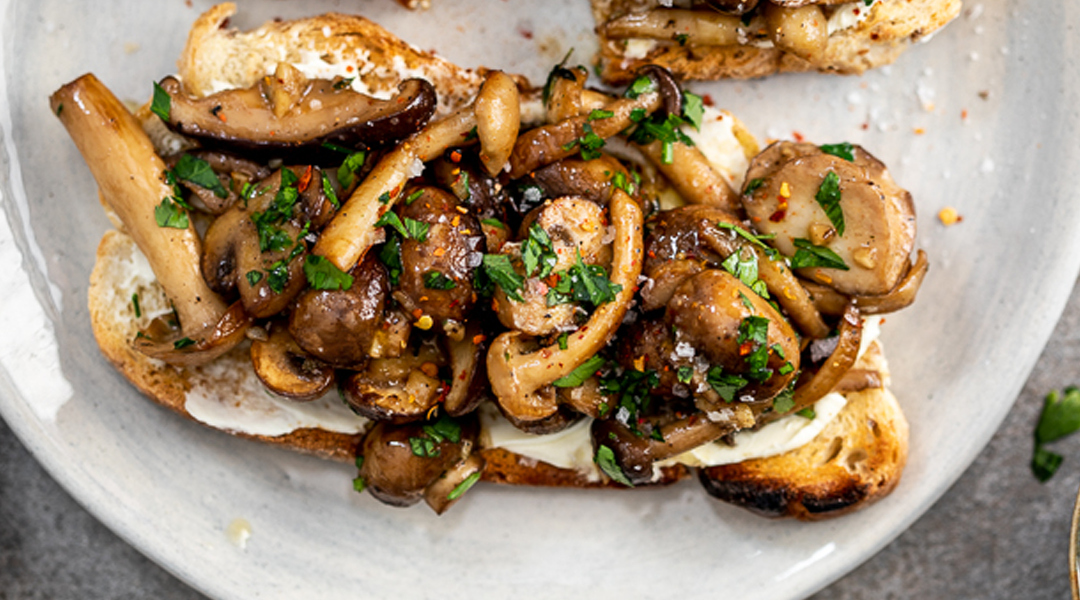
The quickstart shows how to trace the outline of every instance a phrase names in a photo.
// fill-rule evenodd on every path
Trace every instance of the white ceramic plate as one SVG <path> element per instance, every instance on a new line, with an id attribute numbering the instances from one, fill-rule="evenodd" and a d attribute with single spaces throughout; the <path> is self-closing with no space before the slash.
<path id="1" fill-rule="evenodd" d="M 145 100 L 153 80 L 172 70 L 190 23 L 207 2 L 38 2 L 0 1 L 3 36 L 0 111 L 3 210 L 0 214 L 0 412 L 38 459 L 87 508 L 146 554 L 200 590 L 215 598 L 466 598 L 545 597 L 680 597 L 797 598 L 809 594 L 856 566 L 901 532 L 942 494 L 979 452 L 1008 410 L 1060 313 L 1080 266 L 1080 203 L 1075 201 L 1079 94 L 1073 63 L 1080 10 L 1072 2 L 969 0 L 965 16 L 890 67 L 854 79 L 810 75 L 693 86 L 738 115 L 762 138 L 801 136 L 819 142 L 861 142 L 892 167 L 896 179 L 914 193 L 919 209 L 920 243 L 932 256 L 931 272 L 915 308 L 888 318 L 884 336 L 892 363 L 894 387 L 912 423 L 911 454 L 905 478 L 893 496 L 861 513 L 821 524 L 765 521 L 709 499 L 693 481 L 668 489 L 625 493 L 479 488 L 447 515 L 437 519 L 425 508 L 397 511 L 351 492 L 351 469 L 228 437 L 177 418 L 143 399 L 100 358 L 88 326 L 85 293 L 97 240 L 107 228 L 89 172 L 47 106 L 48 93 L 91 69 L 122 97 Z M 582 63 L 594 50 L 587 2 L 436 1 L 428 13 L 408 13 L 388 0 L 362 2 L 244 3 L 236 24 L 248 28 L 271 16 L 293 17 L 329 9 L 362 11 L 408 40 L 469 67 L 481 64 L 524 73 L 539 82 L 571 46 Z M 229 542 L 224 529 L 239 517 L 253 526 L 246 552 Z M 947 229 L 935 217 L 943 206 L 954 206 L 965 220 Z"/>

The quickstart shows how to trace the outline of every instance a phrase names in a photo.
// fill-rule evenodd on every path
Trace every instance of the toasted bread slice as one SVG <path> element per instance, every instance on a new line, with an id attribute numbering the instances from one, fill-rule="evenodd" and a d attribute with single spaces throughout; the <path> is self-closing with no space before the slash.
<path id="1" fill-rule="evenodd" d="M 268 433 L 260 434 L 231 428 L 222 424 L 239 421 L 214 419 L 210 425 L 233 434 L 344 462 L 353 462 L 366 423 L 358 418 L 350 420 L 343 406 L 331 397 L 317 400 L 311 409 L 325 409 L 339 416 L 335 421 L 350 423 L 343 431 L 331 431 L 323 428 L 299 426 L 311 420 L 292 412 L 287 400 L 275 400 L 263 389 L 253 371 L 247 344 L 243 344 L 206 366 L 186 369 L 173 367 L 151 358 L 134 349 L 131 342 L 153 318 L 171 313 L 169 302 L 131 237 L 118 231 L 107 231 L 99 244 L 95 266 L 91 274 L 88 298 L 92 330 L 103 354 L 125 378 L 151 399 L 188 419 L 200 420 L 189 409 L 189 399 L 197 399 L 201 406 L 255 416 L 264 422 L 257 429 Z"/>
<path id="2" fill-rule="evenodd" d="M 205 367 L 183 369 L 166 365 L 135 350 L 130 343 L 153 318 L 171 313 L 169 302 L 132 240 L 120 231 L 108 231 L 101 241 L 89 291 L 90 322 L 104 356 L 144 394 L 178 414 L 229 433 L 344 462 L 353 461 L 367 422 L 347 411 L 334 393 L 306 405 L 272 397 L 263 389 L 253 371 L 246 343 Z M 299 21 L 270 23 L 248 34 L 221 27 L 236 8 L 227 3 L 213 8 L 197 20 L 179 64 L 181 76 L 191 92 L 206 94 L 221 88 L 247 86 L 273 70 L 284 51 L 287 60 L 347 60 L 361 66 L 358 75 L 373 93 L 391 92 L 404 77 L 420 72 L 437 86 L 444 112 L 469 102 L 481 80 L 479 72 L 459 68 L 429 53 L 418 51 L 362 17 L 325 15 Z M 763 512 L 801 517 L 840 514 L 812 508 L 826 506 L 848 510 L 881 496 L 896 485 L 906 454 L 907 426 L 892 396 L 881 389 L 850 396 L 848 409 L 810 447 L 840 439 L 844 449 L 864 448 L 868 458 L 849 451 L 798 477 L 806 449 L 768 459 L 706 470 L 711 476 L 723 479 L 719 489 L 757 489 L 757 505 L 731 492 L 730 499 Z M 483 479 L 505 484 L 589 488 L 620 487 L 601 476 L 558 467 L 496 447 L 481 450 L 488 465 Z M 879 438 L 895 440 L 891 462 L 877 459 L 887 451 L 885 444 L 873 445 L 858 426 L 869 415 L 878 426 L 871 428 Z M 670 483 L 689 477 L 689 468 L 678 465 L 661 469 L 656 484 Z M 764 499 L 783 485 L 789 486 L 782 510 L 767 511 Z M 180 142 L 162 131 L 150 132 L 160 150 Z M 161 126 L 144 108 L 142 122 L 147 126 Z M 232 414 L 259 416 L 257 427 Z M 307 409 L 332 416 L 329 422 L 313 417 Z M 854 480 L 848 465 L 856 465 L 861 479 Z M 862 483 L 872 478 L 879 483 L 872 489 Z M 772 489 L 759 481 L 776 482 Z"/>
<path id="3" fill-rule="evenodd" d="M 895 397 L 886 387 L 847 394 L 847 404 L 837 417 L 810 443 L 800 448 L 777 456 L 749 460 L 734 464 L 706 468 L 699 471 L 699 479 L 711 495 L 765 516 L 818 520 L 847 513 L 878 500 L 892 491 L 900 480 L 908 452 L 908 424 Z M 875 342 L 861 359 L 858 368 L 874 369 L 887 376 L 887 366 L 879 343 Z"/>
<path id="4" fill-rule="evenodd" d="M 660 64 L 682 79 L 709 80 L 732 78 L 745 79 L 762 77 L 776 73 L 813 71 L 841 74 L 860 74 L 869 69 L 891 63 L 912 44 L 925 39 L 957 16 L 961 7 L 961 0 L 878 0 L 862 20 L 830 34 L 825 50 L 811 62 L 768 45 L 698 46 L 668 41 L 651 44 L 646 50 L 629 51 L 627 41 L 606 38 L 602 25 L 611 19 L 634 12 L 642 12 L 664 4 L 658 0 L 592 0 L 593 12 L 600 36 L 599 64 L 602 78 L 610 84 L 621 84 L 633 79 L 635 70 L 646 64 Z"/>

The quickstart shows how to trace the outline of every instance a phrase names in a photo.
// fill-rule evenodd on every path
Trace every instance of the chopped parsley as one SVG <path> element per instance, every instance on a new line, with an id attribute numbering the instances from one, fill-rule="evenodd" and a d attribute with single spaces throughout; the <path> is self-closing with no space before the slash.
<path id="1" fill-rule="evenodd" d="M 572 387 L 578 387 L 595 374 L 605 365 L 606 359 L 598 355 L 594 355 L 565 376 L 553 381 L 552 385 L 565 388 Z"/>
<path id="2" fill-rule="evenodd" d="M 323 191 L 327 199 L 337 210 L 341 205 L 336 193 L 328 176 L 325 172 L 321 172 L 321 176 Z"/>
<path id="3" fill-rule="evenodd" d="M 412 219 L 407 217 L 403 220 L 399 218 L 397 214 L 392 211 L 387 211 L 378 219 L 374 225 L 376 227 L 381 227 L 390 226 L 400 234 L 404 239 L 414 239 L 418 242 L 422 243 L 426 241 L 430 226 L 426 223 Z"/>
<path id="4" fill-rule="evenodd" d="M 577 262 L 566 271 L 556 273 L 559 282 L 549 288 L 546 298 L 546 303 L 548 307 L 571 302 L 587 302 L 595 306 L 614 301 L 618 293 L 622 291 L 622 285 L 614 283 L 609 279 L 605 270 L 597 265 L 586 265 L 583 261 L 579 250 L 575 249 Z"/>
<path id="5" fill-rule="evenodd" d="M 753 290 L 758 295 L 768 300 L 769 296 L 765 283 L 759 279 L 759 271 L 756 253 L 744 247 L 728 256 L 721 264 L 723 268 Z"/>
<path id="6" fill-rule="evenodd" d="M 706 374 L 706 382 L 713 390 L 717 392 L 725 402 L 731 402 L 735 399 L 736 393 L 748 384 L 748 380 L 735 374 L 726 374 L 721 366 L 712 366 Z"/>
<path id="7" fill-rule="evenodd" d="M 829 248 L 815 245 L 807 239 L 795 238 L 794 243 L 797 250 L 791 261 L 791 268 L 796 269 L 812 267 L 832 268 L 847 271 L 849 267 L 838 254 Z"/>
<path id="8" fill-rule="evenodd" d="M 574 146 L 580 146 L 580 155 L 583 160 L 592 160 L 600 157 L 601 153 L 599 149 L 605 146 L 605 140 L 595 133 L 590 123 L 586 122 L 583 126 L 583 135 L 579 138 L 563 145 L 561 149 L 568 151 L 574 148 Z"/>
<path id="9" fill-rule="evenodd" d="M 1064 460 L 1061 455 L 1045 449 L 1044 445 L 1065 437 L 1080 429 L 1080 389 L 1070 386 L 1065 389 L 1063 394 L 1055 390 L 1050 392 L 1045 398 L 1043 408 L 1035 432 L 1035 447 L 1031 465 L 1032 472 L 1040 482 L 1046 482 L 1053 476 Z"/>
<path id="10" fill-rule="evenodd" d="M 743 192 L 744 195 L 751 195 L 759 188 L 764 184 L 764 179 L 760 178 L 756 178 L 749 181 L 746 186 Z"/>
<path id="11" fill-rule="evenodd" d="M 564 66 L 573 52 L 571 48 L 561 62 L 554 66 L 549 73 L 542 91 L 542 103 L 546 106 L 550 98 L 551 91 L 556 79 L 562 79 L 570 81 L 576 81 L 576 75 L 574 71 Z"/>
<path id="12" fill-rule="evenodd" d="M 485 254 L 482 260 L 483 272 L 490 280 L 499 286 L 510 299 L 519 302 L 525 302 L 519 291 L 524 287 L 525 278 L 515 272 L 508 256 L 501 254 Z"/>
<path id="13" fill-rule="evenodd" d="M 681 46 L 685 46 L 689 38 L 689 35 L 684 33 L 673 34 L 673 39 Z"/>
<path id="14" fill-rule="evenodd" d="M 343 188 L 348 189 L 353 185 L 355 176 L 363 167 L 366 159 L 366 151 L 357 151 L 350 153 L 339 167 L 337 171 L 337 177 Z"/>
<path id="15" fill-rule="evenodd" d="M 351 288 L 353 283 L 353 277 L 349 274 L 342 271 L 329 260 L 321 256 L 315 255 L 308 255 L 304 260 L 303 270 L 310 287 L 317 290 L 347 290 Z"/>
<path id="16" fill-rule="evenodd" d="M 388 210 L 378 219 L 374 225 L 376 227 L 383 227 L 390 226 L 406 239 L 411 238 L 403 223 L 396 213 L 391 210 Z"/>
<path id="17" fill-rule="evenodd" d="M 506 229 L 506 226 L 500 220 L 489 218 L 484 219 L 480 219 L 482 224 L 501 229 Z"/>
<path id="18" fill-rule="evenodd" d="M 610 118 L 614 116 L 615 113 L 613 111 L 600 109 L 593 109 L 590 113 L 587 119 L 588 121 L 592 121 Z"/>
<path id="19" fill-rule="evenodd" d="M 424 243 L 426 241 L 430 226 L 426 223 L 406 217 L 404 220 L 404 225 L 407 232 L 406 237 L 410 237 L 420 243 Z"/>
<path id="20" fill-rule="evenodd" d="M 266 271 L 267 275 L 266 281 L 269 288 L 275 293 L 279 294 L 283 292 L 288 282 L 290 274 L 288 268 L 288 261 L 284 260 L 278 260 L 271 265 Z"/>
<path id="21" fill-rule="evenodd" d="M 407 197 L 405 201 L 406 205 L 410 205 L 420 197 L 424 194 L 424 190 L 423 189 L 417 190 L 412 193 Z"/>
<path id="22" fill-rule="evenodd" d="M 391 200 L 391 196 L 389 192 L 383 192 L 378 198 L 379 203 L 384 205 L 389 204 Z"/>
<path id="23" fill-rule="evenodd" d="M 190 346 L 195 345 L 195 341 L 188 337 L 184 337 L 174 342 L 174 349 L 179 350 Z"/>
<path id="24" fill-rule="evenodd" d="M 811 407 L 807 407 L 796 412 L 795 414 L 799 416 L 807 419 L 812 420 L 816 418 L 816 414 L 815 410 Z M 774 404 L 775 407 L 775 401 Z"/>
<path id="25" fill-rule="evenodd" d="M 793 397 L 793 391 L 790 389 L 786 389 L 773 399 L 773 411 L 779 414 L 783 414 L 791 411 L 796 406 Z"/>
<path id="26" fill-rule="evenodd" d="M 831 144 L 823 145 L 819 147 L 823 153 L 835 156 L 841 158 L 850 162 L 854 162 L 854 149 L 853 144 L 846 142 L 835 144 Z"/>
<path id="27" fill-rule="evenodd" d="M 677 115 L 669 114 L 665 117 L 653 116 L 640 121 L 629 137 L 632 142 L 642 145 L 646 145 L 658 139 L 662 142 L 662 163 L 667 164 L 673 163 L 673 146 L 677 141 L 689 146 L 694 146 L 694 142 L 680 130 L 680 126 L 688 121 Z"/>
<path id="28" fill-rule="evenodd" d="M 355 79 L 355 76 L 350 78 L 344 78 L 334 82 L 332 86 L 334 90 L 342 90 L 350 87 Z"/>
<path id="29" fill-rule="evenodd" d="M 640 182 L 640 177 L 635 173 L 631 173 L 632 181 L 629 181 L 624 173 L 620 171 L 617 171 L 611 175 L 611 184 L 617 188 L 632 196 L 635 192 Z"/>
<path id="30" fill-rule="evenodd" d="M 702 97 L 692 93 L 683 91 L 683 105 L 682 116 L 699 132 L 703 121 L 705 107 Z"/>
<path id="31" fill-rule="evenodd" d="M 688 366 L 683 366 L 678 368 L 676 373 L 677 379 L 680 383 L 686 384 L 691 383 L 694 371 L 692 367 Z"/>
<path id="32" fill-rule="evenodd" d="M 594 461 L 605 474 L 613 480 L 626 486 L 633 487 L 632 483 L 626 476 L 615 460 L 614 452 L 609 446 L 601 445 L 597 451 Z"/>
<path id="33" fill-rule="evenodd" d="M 844 215 L 839 203 L 841 199 L 840 182 L 839 176 L 833 171 L 829 171 L 825 177 L 816 194 L 815 199 L 824 211 L 836 230 L 839 236 L 843 236 L 845 228 Z"/>
<path id="34" fill-rule="evenodd" d="M 559 258 L 554 250 L 552 242 L 548 234 L 539 224 L 534 222 L 529 229 L 527 238 L 522 247 L 522 258 L 526 277 L 532 277 L 535 273 L 538 278 L 545 278 L 551 273 Z"/>
<path id="35" fill-rule="evenodd" d="M 414 455 L 427 458 L 436 457 L 442 454 L 436 445 L 446 441 L 456 444 L 461 441 L 461 428 L 459 424 L 445 414 L 441 414 L 435 422 L 429 422 L 422 426 L 422 434 L 418 436 L 409 438 L 410 449 Z"/>
<path id="36" fill-rule="evenodd" d="M 740 352 L 744 354 L 748 369 L 744 375 L 749 379 L 760 382 L 767 380 L 772 376 L 772 371 L 768 368 L 769 350 L 767 343 L 769 319 L 764 317 L 756 316 L 750 316 L 743 319 L 740 323 L 738 336 L 736 341 L 740 346 Z M 743 352 L 743 348 L 747 348 L 750 352 Z"/>
<path id="37" fill-rule="evenodd" d="M 478 471 L 473 473 L 455 487 L 447 496 L 447 500 L 453 501 L 456 500 L 469 490 L 474 484 L 480 480 L 483 471 Z"/>
<path id="38" fill-rule="evenodd" d="M 299 197 L 299 192 L 296 186 L 299 178 L 289 169 L 285 168 L 280 171 L 280 183 L 278 191 L 265 212 L 254 212 L 250 217 L 258 232 L 260 251 L 280 251 L 288 248 L 292 241 L 288 234 L 277 226 L 283 223 L 292 216 L 293 209 Z"/>
<path id="39" fill-rule="evenodd" d="M 436 270 L 432 270 L 424 274 L 423 278 L 425 287 L 429 289 L 440 290 L 449 290 L 457 287 L 456 282 L 451 278 Z"/>
<path id="40" fill-rule="evenodd" d="M 153 95 L 150 110 L 164 121 L 168 122 L 170 120 L 171 106 L 171 97 L 166 90 L 160 86 L 157 82 L 153 82 Z"/>
<path id="41" fill-rule="evenodd" d="M 187 213 L 174 197 L 165 197 L 160 204 L 156 206 L 154 210 L 155 220 L 159 227 L 163 227 L 179 229 L 187 229 L 189 225 L 189 219 Z"/>
<path id="42" fill-rule="evenodd" d="M 569 332 L 562 332 L 557 338 L 557 343 L 561 351 L 562 350 L 566 350 L 568 348 L 568 344 Z"/>
<path id="43" fill-rule="evenodd" d="M 132 303 L 136 319 L 137 318 L 141 318 L 142 315 L 141 310 L 138 294 L 134 293 L 131 298 Z"/>
<path id="44" fill-rule="evenodd" d="M 653 92 L 656 90 L 656 83 L 649 77 L 643 75 L 634 80 L 624 93 L 624 96 L 631 99 L 636 99 L 643 94 Z"/>
<path id="45" fill-rule="evenodd" d="M 392 230 L 387 237 L 386 243 L 382 247 L 377 256 L 387 269 L 391 286 L 397 286 L 403 271 L 403 266 L 401 256 L 401 246 L 402 238 L 394 232 Z"/>
<path id="46" fill-rule="evenodd" d="M 181 155 L 173 171 L 176 179 L 189 182 L 211 191 L 219 198 L 226 198 L 228 193 L 209 163 L 203 160 L 185 153 Z"/>
<path id="47" fill-rule="evenodd" d="M 255 286 L 262 280 L 264 276 L 262 272 L 257 270 L 251 270 L 246 273 L 245 276 L 250 286 Z"/>
<path id="48" fill-rule="evenodd" d="M 605 395 L 614 396 L 616 409 L 615 418 L 636 433 L 641 433 L 637 428 L 638 415 L 648 411 L 652 400 L 652 392 L 659 384 L 660 378 L 656 371 L 649 369 L 642 371 L 629 369 L 619 373 L 615 369 L 601 379 L 600 386 L 601 390 Z"/>

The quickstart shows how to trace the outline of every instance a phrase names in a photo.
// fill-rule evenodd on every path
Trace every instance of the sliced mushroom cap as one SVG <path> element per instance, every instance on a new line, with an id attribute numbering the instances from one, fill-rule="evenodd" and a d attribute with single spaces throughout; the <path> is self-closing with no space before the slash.
<path id="1" fill-rule="evenodd" d="M 443 417 L 436 421 L 422 422 L 399 425 L 380 422 L 365 436 L 361 446 L 362 464 L 360 470 L 360 477 L 372 495 L 380 501 L 393 506 L 409 506 L 424 498 L 425 490 L 447 472 L 466 460 L 475 446 L 479 425 L 474 414 L 458 420 Z"/>
<path id="2" fill-rule="evenodd" d="M 350 271 L 354 284 L 347 290 L 321 290 L 309 289 L 300 295 L 290 315 L 289 330 L 304 351 L 334 366 L 347 367 L 365 364 L 373 344 L 380 330 L 389 289 L 388 276 L 384 267 L 372 253 Z"/>
<path id="3" fill-rule="evenodd" d="M 801 146 L 793 148 L 779 147 L 766 150 L 760 162 L 754 159 L 747 179 L 761 178 L 764 182 L 752 194 L 743 194 L 743 204 L 759 232 L 776 235 L 771 243 L 785 255 L 794 256 L 796 252 L 795 240 L 800 239 L 831 249 L 844 261 L 850 270 L 816 267 L 800 269 L 800 275 L 827 284 L 843 293 L 851 295 L 881 295 L 892 289 L 906 270 L 914 242 L 915 218 L 912 200 L 909 193 L 895 185 L 884 166 L 864 152 L 858 150 L 855 163 Z M 828 192 L 821 189 L 827 178 L 838 183 L 838 206 L 843 216 L 844 230 L 841 234 L 816 198 Z M 792 150 L 795 157 L 786 161 L 778 160 L 786 150 Z"/>
<path id="4" fill-rule="evenodd" d="M 365 368 L 346 377 L 340 385 L 346 402 L 355 412 L 373 420 L 403 423 L 424 419 L 428 412 L 447 394 L 448 388 L 440 378 L 440 372 L 446 364 L 446 357 L 433 342 L 426 342 L 396 358 L 371 359 Z"/>
<path id="5" fill-rule="evenodd" d="M 150 327 L 132 342 L 134 348 L 148 356 L 178 367 L 190 367 L 204 364 L 221 356 L 246 339 L 246 332 L 255 320 L 244 311 L 242 303 L 236 302 L 227 309 L 216 324 L 201 330 L 191 331 L 183 330 L 161 318 L 155 320 Z"/>
<path id="6" fill-rule="evenodd" d="M 486 465 L 486 460 L 478 454 L 470 454 L 466 459 L 446 472 L 426 488 L 424 496 L 425 501 L 437 514 L 441 515 L 460 499 L 466 491 L 472 487 L 480 478 Z"/>
<path id="7" fill-rule="evenodd" d="M 324 152 L 320 145 L 327 142 L 347 147 L 361 147 L 385 145 L 401 140 L 422 128 L 435 112 L 436 96 L 433 86 L 425 80 L 411 79 L 401 83 L 397 97 L 382 101 L 356 92 L 347 86 L 338 86 L 327 80 L 311 80 L 297 96 L 275 94 L 267 86 L 265 79 L 250 88 L 224 91 L 201 98 L 188 97 L 178 79 L 167 76 L 160 85 L 170 97 L 171 107 L 167 124 L 176 132 L 199 139 L 206 145 L 283 158 L 306 156 L 309 161 L 312 153 Z M 275 111 L 275 101 L 280 103 L 284 97 L 293 103 L 284 111 Z"/>
<path id="8" fill-rule="evenodd" d="M 424 315 L 444 326 L 448 320 L 463 324 L 476 300 L 472 282 L 474 269 L 480 266 L 485 248 L 485 237 L 477 219 L 468 212 L 464 212 L 454 196 L 435 187 L 424 187 L 406 192 L 408 200 L 399 208 L 402 219 L 410 219 L 428 226 L 422 240 L 413 236 L 401 242 L 402 272 L 399 283 L 400 294 L 394 294 L 408 313 L 420 319 Z"/>
<path id="9" fill-rule="evenodd" d="M 274 321 L 269 326 L 269 334 L 266 340 L 254 339 L 251 345 L 251 359 L 256 374 L 266 387 L 275 394 L 301 402 L 313 400 L 322 396 L 334 384 L 334 368 L 306 354 L 296 343 L 288 332 L 287 323 L 283 321 Z"/>
<path id="10" fill-rule="evenodd" d="M 545 282 L 535 277 L 542 271 L 527 274 L 525 286 L 520 293 L 524 301 L 511 300 L 501 288 L 496 292 L 499 319 L 507 328 L 535 336 L 546 335 L 576 328 L 585 312 L 575 303 L 548 304 L 547 294 L 551 285 L 552 274 L 566 271 L 576 264 L 579 253 L 583 262 L 588 265 L 605 265 L 610 262 L 609 231 L 603 209 L 593 202 L 571 197 L 563 197 L 546 204 L 529 215 L 523 225 L 522 239 L 528 239 L 530 226 L 534 224 L 544 231 L 550 240 L 555 262 L 548 271 Z M 519 245 L 508 245 L 504 251 L 518 254 L 525 250 Z"/>

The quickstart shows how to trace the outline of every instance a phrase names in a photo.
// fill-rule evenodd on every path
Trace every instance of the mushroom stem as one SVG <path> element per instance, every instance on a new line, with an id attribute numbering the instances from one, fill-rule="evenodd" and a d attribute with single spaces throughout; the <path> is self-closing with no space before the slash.
<path id="1" fill-rule="evenodd" d="M 165 199 L 174 196 L 174 191 L 165 181 L 166 165 L 156 153 L 149 138 L 134 117 L 112 93 L 92 74 L 86 74 L 56 91 L 50 98 L 50 105 L 66 128 L 88 165 L 101 191 L 101 195 L 117 215 L 148 261 L 156 277 L 177 310 L 183 331 L 188 336 L 214 327 L 226 311 L 226 304 L 206 285 L 200 269 L 201 242 L 190 218 L 185 228 L 162 227 L 158 225 L 154 211 Z M 185 210 L 174 204 L 177 211 Z"/>
<path id="2" fill-rule="evenodd" d="M 859 308 L 851 302 L 840 319 L 837 346 L 818 371 L 807 381 L 795 389 L 793 398 L 794 406 L 787 414 L 809 407 L 835 388 L 856 362 L 861 342 L 862 324 Z M 771 413 L 766 418 L 771 420 L 784 415 L 777 413 Z"/>
<path id="3" fill-rule="evenodd" d="M 821 314 L 837 315 L 841 314 L 849 301 L 853 301 L 859 308 L 862 315 L 873 315 L 891 313 L 905 308 L 914 302 L 915 298 L 928 269 L 928 259 L 924 250 L 918 250 L 915 262 L 897 285 L 890 292 L 877 296 L 847 296 L 828 286 L 814 282 L 803 280 L 802 285 L 809 293 L 815 307 Z"/>
<path id="4" fill-rule="evenodd" d="M 499 70 L 490 74 L 480 89 L 475 104 L 475 112 L 477 123 L 477 134 L 480 141 L 482 150 L 480 158 L 488 174 L 494 177 L 504 168 L 514 147 L 520 128 L 520 104 L 519 91 L 514 79 Z"/>
<path id="5" fill-rule="evenodd" d="M 641 269 L 643 249 L 642 238 L 643 217 L 640 209 L 621 189 L 612 194 L 611 221 L 615 229 L 614 252 L 610 281 L 622 287 L 614 301 L 599 306 L 586 324 L 568 337 L 565 350 L 553 345 L 528 354 L 523 332 L 512 331 L 501 334 L 492 344 L 487 356 L 487 366 L 492 389 L 505 411 L 522 421 L 543 419 L 557 410 L 554 394 L 537 393 L 554 381 L 565 376 L 599 352 L 613 336 L 629 307 Z"/>

